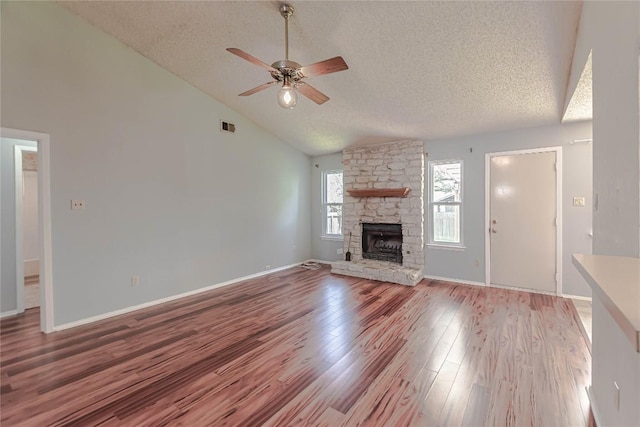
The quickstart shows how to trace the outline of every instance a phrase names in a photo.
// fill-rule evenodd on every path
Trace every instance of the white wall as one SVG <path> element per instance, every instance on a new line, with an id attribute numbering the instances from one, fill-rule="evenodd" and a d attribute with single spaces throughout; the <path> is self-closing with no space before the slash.
<path id="1" fill-rule="evenodd" d="M 48 133 L 51 138 L 51 177 L 54 310 L 56 326 L 70 322 L 262 271 L 267 264 L 274 268 L 310 258 L 310 159 L 251 122 L 55 4 L 48 2 L 1 2 L 1 42 L 2 126 Z M 218 132 L 221 117 L 236 124 L 237 132 L 232 135 Z M 5 217 L 3 212 L 2 290 L 5 286 Z M 85 199 L 86 210 L 70 211 L 70 199 Z M 141 284 L 131 288 L 130 276 L 139 275 Z M 12 299 L 11 293 L 1 299 Z"/>
<path id="2" fill-rule="evenodd" d="M 572 70 L 572 74 L 577 74 L 580 62 L 584 62 L 592 49 L 593 91 L 593 138 L 594 162 L 593 166 L 594 194 L 598 194 L 598 209 L 594 213 L 594 235 L 593 254 L 611 255 L 640 256 L 640 142 L 639 97 L 640 2 L 584 2 Z"/>
<path id="3" fill-rule="evenodd" d="M 331 154 L 332 155 L 319 156 L 311 158 L 311 258 L 320 260 L 329 261 L 344 260 L 344 254 L 337 254 L 337 250 L 343 248 L 343 240 L 329 240 L 321 238 L 323 230 L 322 191 L 322 172 L 332 170 L 343 170 L 342 157 L 342 152 Z"/>
<path id="4" fill-rule="evenodd" d="M 624 334 L 608 310 L 598 298 L 594 298 L 592 305 L 592 372 L 591 395 L 596 407 L 596 421 L 598 425 L 609 426 L 638 426 L 640 422 L 640 356 L 628 336 Z M 620 392 L 620 400 L 618 409 L 614 382 L 618 385 Z"/>
<path id="5" fill-rule="evenodd" d="M 571 144 L 574 140 L 591 138 L 591 121 L 528 129 L 443 140 L 425 142 L 425 150 L 428 154 L 427 161 L 451 159 L 460 159 L 464 160 L 463 207 L 463 240 L 466 248 L 462 251 L 454 251 L 431 247 L 427 248 L 425 259 L 425 275 L 483 283 L 485 279 L 485 192 L 485 153 L 555 146 L 563 146 L 563 293 L 570 295 L 590 296 L 590 289 L 582 277 L 571 263 L 571 253 L 591 253 L 591 238 L 587 235 L 591 230 L 591 168 L 592 162 L 591 145 L 583 143 Z M 572 196 L 586 196 L 586 208 L 577 208 L 572 206 Z M 427 182 L 424 190 L 429 191 Z M 425 209 L 428 213 L 428 204 Z"/>
<path id="6" fill-rule="evenodd" d="M 592 51 L 593 87 L 593 188 L 598 197 L 598 205 L 593 218 L 594 235 L 593 254 L 640 257 L 640 136 L 639 107 L 640 3 L 636 2 L 584 2 L 574 58 L 574 68 Z M 592 383 L 591 393 L 598 425 L 640 425 L 640 357 L 601 302 L 594 299 L 593 308 Z M 615 380 L 620 388 L 620 408 L 615 407 L 616 393 L 613 384 Z"/>
<path id="7" fill-rule="evenodd" d="M 23 171 L 23 223 L 23 260 L 38 260 L 40 255 L 39 234 L 38 209 L 38 175 L 37 171 Z M 27 275 L 25 270 L 25 276 Z"/>
<path id="8" fill-rule="evenodd" d="M 37 143 L 32 141 L 25 141 L 7 138 L 1 138 L 0 145 L 0 165 L 1 185 L 0 216 L 1 229 L 0 274 L 1 278 L 0 287 L 0 312 L 6 313 L 17 309 L 16 268 L 16 232 L 15 225 L 16 221 L 15 214 L 15 158 L 14 151 L 17 144 L 36 148 Z M 3 86 L 2 99 L 6 90 Z"/>

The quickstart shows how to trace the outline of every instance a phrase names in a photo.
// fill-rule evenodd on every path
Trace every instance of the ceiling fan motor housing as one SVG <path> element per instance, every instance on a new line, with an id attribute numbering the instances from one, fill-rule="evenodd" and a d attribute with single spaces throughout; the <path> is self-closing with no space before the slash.
<path id="1" fill-rule="evenodd" d="M 271 76 L 278 81 L 283 81 L 284 76 L 288 76 L 291 81 L 296 82 L 300 80 L 305 77 L 298 71 L 302 66 L 294 61 L 284 60 L 280 60 L 275 62 L 270 66 L 278 71 L 271 71 Z"/>

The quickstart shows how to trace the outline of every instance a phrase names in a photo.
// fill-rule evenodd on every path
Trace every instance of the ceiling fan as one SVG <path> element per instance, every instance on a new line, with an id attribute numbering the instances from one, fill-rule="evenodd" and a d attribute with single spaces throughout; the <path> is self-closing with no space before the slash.
<path id="1" fill-rule="evenodd" d="M 282 87 L 278 93 L 278 103 L 282 108 L 291 109 L 297 104 L 297 95 L 296 90 L 311 100 L 320 105 L 329 100 L 327 96 L 308 84 L 304 79 L 346 70 L 348 67 L 343 58 L 339 56 L 305 66 L 289 60 L 288 19 L 294 13 L 294 8 L 288 4 L 281 4 L 280 13 L 285 20 L 285 59 L 277 61 L 270 65 L 237 48 L 230 48 L 226 50 L 270 72 L 274 80 L 239 94 L 239 96 L 248 96 L 266 89 L 272 85 L 282 82 Z"/>

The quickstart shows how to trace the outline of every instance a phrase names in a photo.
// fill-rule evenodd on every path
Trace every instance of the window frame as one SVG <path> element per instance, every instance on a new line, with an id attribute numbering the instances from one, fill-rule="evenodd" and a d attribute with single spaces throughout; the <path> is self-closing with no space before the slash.
<path id="1" fill-rule="evenodd" d="M 442 247 L 446 249 L 464 249 L 464 235 L 463 231 L 464 217 L 463 213 L 464 199 L 464 161 L 461 159 L 447 159 L 445 160 L 433 160 L 428 162 L 428 212 L 427 216 L 428 220 L 429 237 L 427 245 L 434 247 Z M 447 202 L 436 202 L 433 200 L 434 174 L 434 166 L 450 164 L 460 163 L 460 190 L 459 201 Z M 459 212 L 459 219 L 458 224 L 459 230 L 459 242 L 454 242 L 434 241 L 435 234 L 434 229 L 435 224 L 433 211 L 435 206 L 458 206 Z"/>
<path id="2" fill-rule="evenodd" d="M 340 227 L 343 232 L 343 223 L 344 213 L 343 209 L 344 201 L 344 170 L 338 169 L 333 169 L 331 170 L 323 170 L 321 177 L 321 188 L 322 220 L 322 231 L 321 238 L 325 240 L 344 240 L 344 233 L 336 234 L 329 234 L 327 231 L 328 206 L 340 206 L 342 213 L 340 219 Z M 328 176 L 333 174 L 342 174 L 343 184 L 343 199 L 342 203 L 327 203 L 327 180 Z"/>

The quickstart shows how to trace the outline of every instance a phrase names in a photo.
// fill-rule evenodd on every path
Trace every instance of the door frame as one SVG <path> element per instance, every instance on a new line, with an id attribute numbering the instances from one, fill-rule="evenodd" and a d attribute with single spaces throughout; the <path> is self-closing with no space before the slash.
<path id="1" fill-rule="evenodd" d="M 491 288 L 491 273 L 490 269 L 491 263 L 491 249 L 489 232 L 491 211 L 490 201 L 491 191 L 490 175 L 491 169 L 491 161 L 492 157 L 511 155 L 519 155 L 534 154 L 552 152 L 556 152 L 556 261 L 556 296 L 562 296 L 562 279 L 563 275 L 562 262 L 563 258 L 562 249 L 562 146 L 559 146 L 529 149 L 486 153 L 485 158 L 485 234 L 485 285 Z M 513 289 L 524 290 L 524 288 L 518 288 L 514 287 Z"/>
<path id="2" fill-rule="evenodd" d="M 52 272 L 51 208 L 50 173 L 50 138 L 48 134 L 9 128 L 0 127 L 0 136 L 8 138 L 30 141 L 35 141 L 37 145 L 38 171 L 38 206 L 40 253 L 40 324 L 42 332 L 49 333 L 54 331 L 53 283 Z M 22 201 L 21 192 L 16 192 L 16 257 L 20 260 L 16 260 L 16 266 L 23 262 L 23 257 L 18 255 L 22 250 Z M 22 183 L 22 170 L 18 171 L 16 167 L 15 176 L 17 190 L 18 180 Z M 24 299 L 22 295 L 22 301 L 17 303 L 17 307 L 24 306 Z M 17 281 L 24 285 L 24 278 L 17 277 Z M 16 153 L 20 151 L 24 148 L 16 148 Z M 23 271 L 23 264 L 17 271 Z M 18 161 L 16 156 L 14 164 Z M 20 156 L 20 166 L 22 161 Z"/>
<path id="3" fill-rule="evenodd" d="M 38 152 L 37 147 L 33 147 L 15 144 L 14 149 L 14 171 L 15 175 L 14 179 L 15 187 L 15 220 L 16 252 L 16 309 L 17 313 L 23 313 L 25 309 L 24 292 L 24 249 L 23 240 L 24 236 L 23 209 L 24 175 L 22 158 L 23 152 Z"/>

